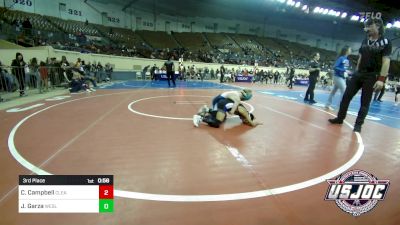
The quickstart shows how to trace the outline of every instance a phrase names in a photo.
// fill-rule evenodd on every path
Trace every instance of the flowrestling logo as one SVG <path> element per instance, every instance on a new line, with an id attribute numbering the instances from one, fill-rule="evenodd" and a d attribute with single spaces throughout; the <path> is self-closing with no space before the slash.
<path id="1" fill-rule="evenodd" d="M 329 186 L 325 198 L 328 201 L 335 201 L 338 207 L 344 211 L 353 215 L 354 216 L 358 216 L 371 210 L 377 205 L 378 201 L 383 201 L 390 185 L 389 180 L 379 180 L 374 175 L 362 170 L 351 170 L 341 175 L 333 180 L 327 180 Z"/>
<path id="2" fill-rule="evenodd" d="M 360 18 L 364 18 L 362 19 L 366 20 L 371 18 L 372 19 L 381 19 L 382 15 L 382 13 L 380 12 L 359 12 Z"/>

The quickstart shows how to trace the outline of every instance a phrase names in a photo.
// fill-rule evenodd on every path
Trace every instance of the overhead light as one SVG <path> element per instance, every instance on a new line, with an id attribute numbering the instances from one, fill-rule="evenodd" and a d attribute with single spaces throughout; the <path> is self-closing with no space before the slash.
<path id="1" fill-rule="evenodd" d="M 359 16 L 353 15 L 350 20 L 354 21 L 358 21 L 359 20 Z"/>
<path id="2" fill-rule="evenodd" d="M 347 13 L 345 12 L 343 12 L 341 16 L 341 18 L 346 18 L 347 17 Z"/>
<path id="3" fill-rule="evenodd" d="M 285 0 L 277 0 L 281 3 L 285 3 L 287 1 Z"/>
<path id="4" fill-rule="evenodd" d="M 339 12 L 340 11 L 336 12 L 335 16 L 338 17 L 339 17 L 341 13 Z"/>
<path id="5" fill-rule="evenodd" d="M 386 28 L 390 29 L 390 27 L 391 29 L 393 25 L 390 23 L 389 22 L 386 26 Z"/>
<path id="6" fill-rule="evenodd" d="M 360 21 L 362 24 L 365 20 L 365 18 L 361 18 Z"/>
<path id="7" fill-rule="evenodd" d="M 328 14 L 329 10 L 327 9 L 326 9 L 322 12 L 324 15 Z"/>
<path id="8" fill-rule="evenodd" d="M 336 13 L 336 11 L 335 11 L 331 9 L 332 10 L 329 10 L 328 14 L 331 15 L 335 15 Z"/>
<path id="9" fill-rule="evenodd" d="M 395 21 L 393 25 L 393 27 L 400 28 L 400 21 Z"/>
<path id="10" fill-rule="evenodd" d="M 287 0 L 286 4 L 289 5 L 291 5 L 293 1 L 294 0 Z"/>
<path id="11" fill-rule="evenodd" d="M 323 13 L 325 9 L 324 8 L 320 8 L 319 13 Z"/>
<path id="12" fill-rule="evenodd" d="M 303 12 L 305 10 L 307 10 L 308 6 L 306 5 L 305 4 L 302 8 Z"/>
<path id="13" fill-rule="evenodd" d="M 296 2 L 295 5 L 296 8 L 298 8 L 302 5 L 301 4 L 300 2 Z"/>
<path id="14" fill-rule="evenodd" d="M 315 13 L 319 13 L 320 8 L 319 7 L 315 7 L 313 11 Z"/>

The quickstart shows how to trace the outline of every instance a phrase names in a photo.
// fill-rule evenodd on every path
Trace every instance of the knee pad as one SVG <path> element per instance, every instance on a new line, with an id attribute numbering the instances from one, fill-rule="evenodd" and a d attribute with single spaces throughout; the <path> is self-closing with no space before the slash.
<path id="1" fill-rule="evenodd" d="M 226 113 L 224 111 L 220 110 L 216 111 L 214 112 L 216 112 L 215 116 L 216 120 L 219 120 L 217 121 L 221 122 L 225 121 L 226 117 Z"/>

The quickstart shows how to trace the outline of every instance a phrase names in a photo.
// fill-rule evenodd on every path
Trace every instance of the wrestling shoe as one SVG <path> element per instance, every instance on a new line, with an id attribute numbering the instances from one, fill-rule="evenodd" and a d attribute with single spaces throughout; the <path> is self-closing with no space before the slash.
<path id="1" fill-rule="evenodd" d="M 195 127 L 199 127 L 200 122 L 202 121 L 202 117 L 199 115 L 194 115 L 193 118 L 193 123 Z"/>

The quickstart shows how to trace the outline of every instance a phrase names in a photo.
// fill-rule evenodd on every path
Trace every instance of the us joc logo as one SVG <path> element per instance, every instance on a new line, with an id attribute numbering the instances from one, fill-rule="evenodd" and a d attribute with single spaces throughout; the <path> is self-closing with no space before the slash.
<path id="1" fill-rule="evenodd" d="M 333 180 L 327 180 L 329 186 L 325 198 L 328 201 L 335 201 L 338 207 L 344 211 L 353 215 L 354 216 L 358 216 L 371 210 L 377 205 L 378 201 L 383 201 L 388 190 L 390 184 L 389 180 L 379 180 L 374 175 L 362 170 L 351 170 L 341 175 Z"/>

